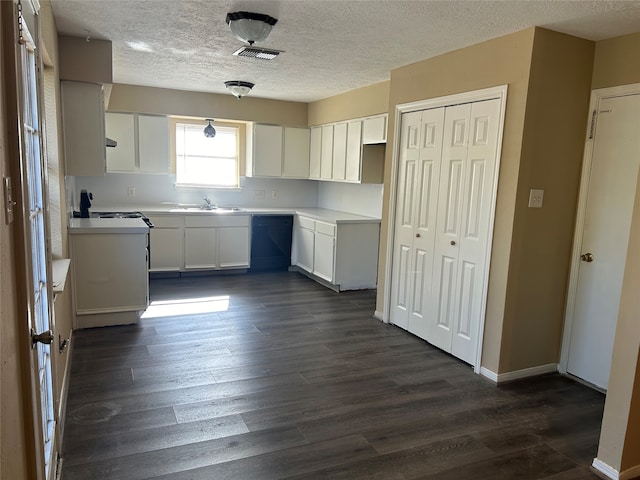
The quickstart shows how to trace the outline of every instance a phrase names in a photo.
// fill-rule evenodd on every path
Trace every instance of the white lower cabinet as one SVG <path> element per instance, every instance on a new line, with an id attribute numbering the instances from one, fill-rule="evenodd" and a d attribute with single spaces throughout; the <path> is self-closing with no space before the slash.
<path id="1" fill-rule="evenodd" d="M 163 215 L 161 216 L 148 216 L 154 225 L 150 230 L 150 271 L 181 271 L 183 263 L 183 253 L 184 223 L 183 216 L 178 215 L 172 216 Z"/>
<path id="2" fill-rule="evenodd" d="M 340 222 L 336 224 L 298 215 L 296 219 L 296 225 L 294 239 L 294 264 L 301 269 L 330 284 L 338 290 L 347 290 L 375 288 L 377 284 L 378 250 L 380 224 L 376 222 L 356 223 Z"/>
<path id="3" fill-rule="evenodd" d="M 139 312 L 147 309 L 148 293 L 147 245 L 147 233 L 90 233 L 69 235 L 72 264 L 72 276 L 74 284 L 74 296 L 75 328 L 84 328 L 133 323 L 137 322 Z"/>
<path id="4" fill-rule="evenodd" d="M 196 270 L 241 269 L 249 268 L 250 258 L 250 215 L 233 215 L 199 214 L 197 215 L 147 215 L 155 226 L 150 230 L 151 272 L 160 272 Z"/>

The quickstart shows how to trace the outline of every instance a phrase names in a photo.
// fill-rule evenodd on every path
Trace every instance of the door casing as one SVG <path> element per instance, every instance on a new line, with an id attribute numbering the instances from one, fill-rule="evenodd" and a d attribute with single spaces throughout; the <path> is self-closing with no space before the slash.
<path id="1" fill-rule="evenodd" d="M 487 267 L 482 282 L 483 286 L 481 296 L 482 300 L 476 359 L 474 365 L 474 373 L 480 373 L 488 283 L 489 276 L 496 203 L 506 105 L 508 85 L 494 87 L 441 97 L 403 104 L 396 105 L 395 113 L 394 142 L 392 159 L 387 240 L 384 297 L 384 303 L 382 319 L 385 323 L 390 323 L 391 295 L 391 288 L 395 231 L 395 222 L 390 219 L 395 219 L 398 188 L 398 176 L 400 152 L 401 145 L 399 141 L 401 130 L 401 114 L 417 111 L 493 99 L 500 99 L 500 109 L 499 128 L 494 175 L 493 190 L 491 194 L 491 202 L 492 208 L 490 216 L 489 235 L 487 240 L 486 263 Z"/>

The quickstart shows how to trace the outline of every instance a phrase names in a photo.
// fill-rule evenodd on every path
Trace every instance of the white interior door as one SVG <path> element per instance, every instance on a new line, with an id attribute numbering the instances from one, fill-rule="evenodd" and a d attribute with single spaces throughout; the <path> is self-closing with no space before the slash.
<path id="1" fill-rule="evenodd" d="M 465 104 L 447 108 L 445 116 L 440 192 L 438 202 L 438 216 L 435 239 L 435 255 L 433 273 L 433 295 L 430 302 L 433 308 L 430 318 L 428 341 L 472 365 L 476 362 L 479 327 L 482 322 L 484 295 L 484 282 L 487 267 L 491 219 L 494 208 L 492 200 L 494 187 L 500 124 L 500 99 Z"/>
<path id="2" fill-rule="evenodd" d="M 567 372 L 602 388 L 607 389 L 625 264 L 626 260 L 631 220 L 640 162 L 640 95 L 629 95 L 599 99 L 597 107 L 597 120 L 593 139 L 591 167 L 587 188 L 583 230 L 580 242 L 580 250 L 583 260 L 577 263 L 577 283 L 572 318 L 567 318 L 571 325 L 568 349 Z"/>
<path id="3" fill-rule="evenodd" d="M 430 290 L 435 226 L 444 116 L 444 107 L 428 110 L 403 114 L 402 119 L 399 175 L 395 225 L 394 256 L 392 278 L 392 293 L 391 322 L 423 338 L 427 336 L 427 315 Z"/>

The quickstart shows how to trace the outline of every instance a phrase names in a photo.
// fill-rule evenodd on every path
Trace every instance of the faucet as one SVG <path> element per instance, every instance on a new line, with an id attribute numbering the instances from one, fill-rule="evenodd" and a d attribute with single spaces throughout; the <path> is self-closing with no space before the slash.
<path id="1" fill-rule="evenodd" d="M 210 199 L 206 195 L 203 197 L 204 203 L 203 208 L 209 210 L 211 210 L 215 208 L 215 205 L 212 204 Z"/>

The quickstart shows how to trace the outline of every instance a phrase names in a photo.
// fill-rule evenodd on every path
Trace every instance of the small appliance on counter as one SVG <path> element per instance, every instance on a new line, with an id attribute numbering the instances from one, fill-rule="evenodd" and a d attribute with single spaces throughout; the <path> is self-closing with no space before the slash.
<path id="1" fill-rule="evenodd" d="M 89 209 L 91 206 L 91 201 L 93 197 L 92 193 L 87 191 L 83 189 L 80 194 L 80 212 L 73 212 L 73 216 L 77 218 L 90 218 Z"/>

